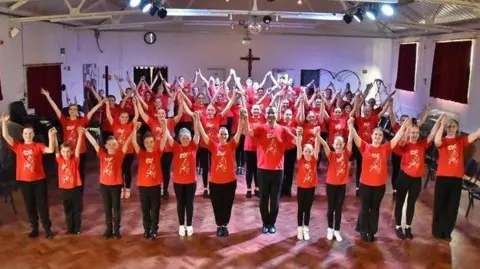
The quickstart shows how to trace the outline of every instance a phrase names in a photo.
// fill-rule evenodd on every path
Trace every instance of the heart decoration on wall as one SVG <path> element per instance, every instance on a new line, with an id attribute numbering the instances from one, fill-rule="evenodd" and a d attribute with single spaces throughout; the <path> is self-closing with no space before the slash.
<path id="1" fill-rule="evenodd" d="M 319 69 L 320 75 L 320 80 L 319 85 L 321 89 L 327 88 L 330 83 L 333 83 L 336 89 L 344 89 L 346 83 L 350 83 L 350 88 L 353 93 L 360 90 L 361 86 L 361 81 L 359 75 L 354 72 L 350 70 L 342 70 L 336 73 L 325 69 Z M 326 78 L 326 82 L 324 85 L 320 84 L 322 82 L 322 78 Z"/>

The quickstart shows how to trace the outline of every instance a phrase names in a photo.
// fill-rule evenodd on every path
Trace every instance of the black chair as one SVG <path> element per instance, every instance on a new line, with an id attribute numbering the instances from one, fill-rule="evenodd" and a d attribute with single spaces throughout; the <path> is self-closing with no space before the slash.
<path id="1" fill-rule="evenodd" d="M 470 182 L 467 191 L 468 189 L 468 193 L 469 201 L 465 217 L 468 217 L 469 214 L 472 207 L 473 209 L 474 205 L 474 200 L 480 200 L 480 186 L 477 185 L 478 180 L 480 177 L 480 172 L 477 172 L 475 178 L 474 176 L 475 179 Z M 462 187 L 463 188 L 465 185 L 462 186 Z"/>
<path id="2" fill-rule="evenodd" d="M 466 191 L 468 191 L 471 189 L 478 187 L 476 184 L 477 179 L 479 171 L 479 163 L 472 159 L 467 162 L 467 163 L 464 170 L 465 170 L 465 174 L 463 178 L 462 185 L 462 189 Z"/>
<path id="3" fill-rule="evenodd" d="M 17 190 L 17 183 L 15 179 L 15 167 L 12 168 L 14 169 L 3 169 L 0 165 L 0 196 L 4 196 L 5 202 L 6 203 L 10 202 L 12 208 L 15 215 L 17 214 L 15 203 L 13 196 L 13 192 Z"/>
<path id="4" fill-rule="evenodd" d="M 427 149 L 425 156 L 425 161 L 427 173 L 426 174 L 424 185 L 424 189 L 425 189 L 430 181 L 435 181 L 436 177 L 436 173 L 438 165 L 438 153 L 434 145 L 431 146 L 431 147 Z"/>

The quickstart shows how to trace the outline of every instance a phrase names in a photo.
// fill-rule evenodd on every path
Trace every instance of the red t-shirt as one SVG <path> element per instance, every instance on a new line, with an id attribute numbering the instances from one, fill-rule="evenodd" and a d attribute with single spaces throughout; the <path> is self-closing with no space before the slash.
<path id="1" fill-rule="evenodd" d="M 297 187 L 304 188 L 313 188 L 317 186 L 318 184 L 318 180 L 317 173 L 316 169 L 317 159 L 312 156 L 312 158 L 308 161 L 302 156 L 301 160 L 297 160 L 297 169 L 296 179 Z"/>
<path id="2" fill-rule="evenodd" d="M 388 171 L 387 171 L 389 155 L 391 151 L 391 146 L 390 142 L 385 143 L 378 147 L 374 147 L 370 144 L 366 143 L 362 141 L 359 149 L 363 157 L 362 166 L 362 171 L 361 175 L 360 180 L 363 184 L 370 186 L 381 186 L 386 184 L 387 180 Z"/>
<path id="3" fill-rule="evenodd" d="M 102 127 L 102 131 L 114 132 L 113 131 L 112 127 L 108 120 L 105 112 L 104 114 L 103 112 Z M 118 120 L 122 110 L 121 109 L 119 105 L 115 104 L 115 106 L 110 108 L 111 115 L 114 120 Z M 104 108 L 104 111 L 106 111 L 106 108 Z"/>
<path id="4" fill-rule="evenodd" d="M 371 144 L 372 142 L 372 135 L 375 128 L 377 127 L 379 119 L 377 115 L 371 115 L 368 119 L 364 117 L 355 117 L 355 118 L 357 125 L 358 134 L 362 140 L 363 140 L 367 143 Z"/>
<path id="5" fill-rule="evenodd" d="M 134 115 L 134 107 L 132 99 L 132 97 L 128 97 L 124 104 L 123 111 L 125 111 L 130 115 Z"/>
<path id="6" fill-rule="evenodd" d="M 347 150 L 342 151 L 344 152 L 339 152 L 331 151 L 329 155 L 327 156 L 329 161 L 329 167 L 328 167 L 326 183 L 333 185 L 343 185 L 348 183 L 349 179 L 350 164 L 350 160 L 351 152 Z"/>
<path id="7" fill-rule="evenodd" d="M 122 124 L 117 121 L 114 120 L 114 122 L 112 126 L 114 135 L 118 142 L 120 148 L 125 144 L 130 137 L 130 136 L 132 132 L 135 127 L 133 122 L 129 122 L 125 124 Z M 126 153 L 126 154 L 130 154 L 133 153 L 133 146 L 130 144 Z"/>
<path id="8" fill-rule="evenodd" d="M 149 117 L 147 124 L 151 130 L 151 132 L 154 137 L 157 144 L 161 141 L 163 135 L 163 131 L 157 119 L 155 118 Z M 167 127 L 170 132 L 170 136 L 174 137 L 174 131 L 176 124 L 175 120 L 173 119 L 167 119 Z M 164 149 L 164 152 L 170 152 L 173 150 L 172 149 L 168 143 L 169 142 L 167 142 Z"/>
<path id="9" fill-rule="evenodd" d="M 206 106 L 204 104 L 194 103 L 193 103 L 191 108 L 192 112 L 196 112 L 200 115 L 204 113 L 205 113 L 206 109 Z"/>
<path id="10" fill-rule="evenodd" d="M 212 117 L 214 118 L 208 118 L 204 113 L 200 118 L 203 127 L 206 133 L 210 140 L 211 141 L 217 143 L 219 142 L 218 136 L 218 132 L 220 128 L 220 125 L 223 120 L 223 116 L 222 118 L 220 114 L 216 114 Z M 206 148 L 207 147 L 204 142 L 202 138 L 200 142 L 200 147 Z"/>
<path id="11" fill-rule="evenodd" d="M 410 176 L 416 178 L 420 178 L 424 175 L 425 171 L 425 152 L 430 145 L 427 140 L 423 140 L 416 143 L 412 143 L 408 142 L 402 146 L 398 146 L 395 148 L 402 158 L 401 165 L 401 170 Z"/>
<path id="12" fill-rule="evenodd" d="M 169 109 L 168 104 L 169 106 L 169 100 L 170 96 L 168 94 L 164 93 L 159 95 L 156 97 L 160 99 L 162 104 L 162 108 L 166 111 L 170 110 Z"/>
<path id="13" fill-rule="evenodd" d="M 210 170 L 210 181 L 217 184 L 223 184 L 231 182 L 236 180 L 235 169 L 236 169 L 235 154 L 235 150 L 238 145 L 234 139 L 231 139 L 228 143 L 223 145 L 213 141 L 210 141 L 208 145 L 208 149 L 211 153 L 212 162 Z"/>
<path id="14" fill-rule="evenodd" d="M 292 134 L 296 134 L 296 130 L 298 125 L 296 120 L 294 119 L 290 120 L 287 124 L 282 118 L 278 123 L 288 129 Z M 288 141 L 286 146 L 284 147 L 287 149 L 292 149 L 296 147 L 296 144 L 292 141 Z"/>
<path id="15" fill-rule="evenodd" d="M 258 140 L 257 149 L 257 162 L 258 168 L 268 170 L 283 170 L 284 164 L 284 151 L 286 146 L 288 142 L 292 140 L 294 137 L 290 135 L 286 128 L 282 126 L 277 124 L 272 127 L 266 124 L 264 124 L 255 126 L 253 130 L 254 134 L 254 138 Z"/>
<path id="16" fill-rule="evenodd" d="M 237 104 L 233 104 L 230 110 L 232 112 L 233 116 L 232 126 L 231 131 L 232 135 L 236 133 L 237 133 L 238 127 L 240 120 L 240 113 L 241 107 Z"/>
<path id="17" fill-rule="evenodd" d="M 464 150 L 468 143 L 468 136 L 459 136 L 461 137 L 449 138 L 443 137 L 441 146 L 438 149 L 439 156 L 438 161 L 437 176 L 454 177 L 463 178 L 464 174 Z"/>
<path id="18" fill-rule="evenodd" d="M 60 189 L 72 189 L 79 186 L 82 186 L 80 175 L 79 164 L 80 161 L 78 157 L 72 156 L 71 159 L 66 159 L 61 156 L 57 156 L 56 159 L 58 166 L 58 181 Z"/>
<path id="19" fill-rule="evenodd" d="M 38 143 L 33 143 L 29 144 L 19 143 L 14 141 L 10 147 L 16 155 L 16 177 L 17 181 L 33 182 L 39 180 L 46 178 L 43 166 L 43 153 L 46 147 L 44 144 Z"/>
<path id="20" fill-rule="evenodd" d="M 75 148 L 77 143 L 78 137 L 78 127 L 85 127 L 88 125 L 89 121 L 86 117 L 75 119 L 77 120 L 72 120 L 68 118 L 67 118 L 62 115 L 59 120 L 62 126 L 63 134 L 63 141 L 66 142 L 70 143 L 70 145 L 74 148 Z M 83 153 L 87 152 L 86 142 L 85 140 L 85 136 L 83 136 L 81 147 L 81 153 Z"/>
<path id="21" fill-rule="evenodd" d="M 340 136 L 344 138 L 345 140 L 347 137 L 347 118 L 342 116 L 343 117 L 337 118 L 331 118 L 328 122 L 328 144 L 332 146 L 334 139 L 336 136 Z"/>
<path id="22" fill-rule="evenodd" d="M 144 150 L 140 150 L 137 155 L 138 160 L 138 164 L 137 185 L 143 187 L 149 187 L 156 186 L 160 185 L 163 181 L 163 177 L 161 169 L 160 161 L 163 153 L 160 149 L 156 147 L 152 152 L 148 152 Z"/>
<path id="23" fill-rule="evenodd" d="M 255 93 L 253 93 L 248 96 L 248 103 L 250 106 L 250 107 L 257 103 L 262 97 Z M 272 100 L 270 96 L 266 96 L 259 105 L 260 105 L 261 108 L 265 108 L 269 106 Z"/>
<path id="24" fill-rule="evenodd" d="M 97 155 L 100 161 L 100 184 L 112 186 L 117 185 L 123 185 L 122 169 L 122 165 L 124 157 L 125 156 L 122 150 L 118 149 L 114 154 L 110 154 L 104 149 L 102 148 L 98 151 Z"/>
<path id="25" fill-rule="evenodd" d="M 192 140 L 188 146 L 182 146 L 175 141 L 172 147 L 173 155 L 173 177 L 174 183 L 181 184 L 188 184 L 196 182 L 196 152 L 198 147 Z"/>
<path id="26" fill-rule="evenodd" d="M 257 149 L 257 143 L 256 139 L 247 135 L 245 136 L 244 151 L 256 151 Z M 265 124 L 266 121 L 264 116 L 262 115 L 257 116 L 259 117 L 254 117 L 250 115 L 249 118 L 249 123 L 251 127 L 250 128 L 254 129 L 256 125 L 261 124 Z"/>
<path id="27" fill-rule="evenodd" d="M 302 144 L 309 144 L 313 146 L 315 145 L 316 136 L 313 132 L 315 127 L 320 127 L 321 129 L 319 121 L 316 120 L 312 122 L 307 122 L 303 123 L 302 127 L 303 129 L 303 133 Z"/>

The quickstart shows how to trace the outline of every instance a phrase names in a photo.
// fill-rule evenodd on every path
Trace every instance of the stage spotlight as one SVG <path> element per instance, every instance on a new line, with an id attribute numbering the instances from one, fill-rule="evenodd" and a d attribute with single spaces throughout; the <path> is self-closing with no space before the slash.
<path id="1" fill-rule="evenodd" d="M 141 9 L 143 13 L 147 13 L 152 7 L 152 2 L 150 1 L 142 1 L 140 5 L 140 9 Z"/>
<path id="2" fill-rule="evenodd" d="M 365 12 L 367 13 L 365 13 L 367 17 L 371 20 L 376 20 L 377 12 L 377 10 L 374 7 L 370 8 L 370 9 Z"/>
<path id="3" fill-rule="evenodd" d="M 270 23 L 272 19 L 270 16 L 266 15 L 265 17 L 264 15 L 263 22 L 266 24 L 270 24 Z"/>
<path id="4" fill-rule="evenodd" d="M 138 6 L 140 4 L 141 0 L 130 0 L 129 3 L 130 7 L 134 8 Z"/>
<path id="5" fill-rule="evenodd" d="M 162 6 L 158 11 L 158 16 L 162 19 L 166 18 L 167 14 L 167 12 L 166 8 Z"/>
<path id="6" fill-rule="evenodd" d="M 352 22 L 352 18 L 353 19 L 351 14 L 348 13 L 344 15 L 343 18 L 343 19 L 346 24 L 350 24 Z"/>
<path id="7" fill-rule="evenodd" d="M 394 10 L 392 6 L 388 4 L 385 4 L 381 6 L 381 10 L 383 14 L 387 16 L 391 16 L 394 15 Z"/>
<path id="8" fill-rule="evenodd" d="M 159 12 L 159 9 L 157 5 L 152 5 L 152 6 L 149 11 L 149 12 L 151 16 L 155 16 L 157 13 L 158 10 Z"/>
<path id="9" fill-rule="evenodd" d="M 363 18 L 362 10 L 360 9 L 359 8 L 353 16 L 357 22 L 362 22 Z"/>

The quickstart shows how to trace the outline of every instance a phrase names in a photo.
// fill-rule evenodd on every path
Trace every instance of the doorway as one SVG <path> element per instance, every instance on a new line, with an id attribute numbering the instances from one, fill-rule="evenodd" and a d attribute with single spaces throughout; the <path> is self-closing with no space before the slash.
<path id="1" fill-rule="evenodd" d="M 37 116 L 42 117 L 56 117 L 54 111 L 41 93 L 42 88 L 48 91 L 52 99 L 60 109 L 63 107 L 62 101 L 61 80 L 61 64 L 44 64 L 46 65 L 26 66 L 26 80 L 27 92 L 28 108 L 34 109 Z"/>

